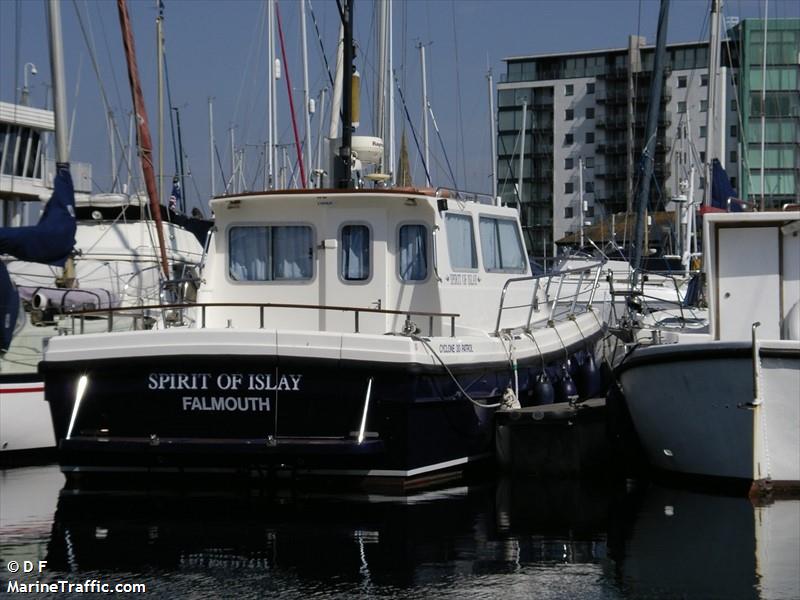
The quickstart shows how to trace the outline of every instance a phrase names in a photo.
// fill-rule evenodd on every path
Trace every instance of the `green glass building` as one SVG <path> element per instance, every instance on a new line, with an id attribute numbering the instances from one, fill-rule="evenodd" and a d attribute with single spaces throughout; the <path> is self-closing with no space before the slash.
<path id="1" fill-rule="evenodd" d="M 740 150 L 742 158 L 739 177 L 741 198 L 760 208 L 762 200 L 762 155 L 763 165 L 764 208 L 780 208 L 783 204 L 800 202 L 800 19 L 774 19 L 768 20 L 746 19 L 729 32 L 738 41 L 739 57 L 739 80 Z M 764 36 L 765 25 L 767 34 L 765 54 Z M 762 130 L 764 142 L 762 147 Z"/>

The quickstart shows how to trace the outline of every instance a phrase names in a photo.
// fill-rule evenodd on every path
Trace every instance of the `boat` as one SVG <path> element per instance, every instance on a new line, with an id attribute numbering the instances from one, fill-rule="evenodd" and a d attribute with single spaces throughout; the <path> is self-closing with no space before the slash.
<path id="1" fill-rule="evenodd" d="M 707 319 L 699 315 L 693 327 L 682 325 L 678 314 L 655 320 L 667 326 L 649 328 L 616 371 L 636 431 L 651 465 L 660 471 L 745 486 L 754 494 L 776 489 L 800 490 L 800 262 L 800 214 L 799 210 L 754 213 L 707 213 L 704 217 L 704 269 L 707 287 Z"/>
<path id="2" fill-rule="evenodd" d="M 0 227 L 0 254 L 9 255 L 0 262 L 0 312 L 2 328 L 0 339 L 0 464 L 14 464 L 49 458 L 56 450 L 50 411 L 44 399 L 44 384 L 36 369 L 48 339 L 76 328 L 86 331 L 120 330 L 153 326 L 154 319 L 145 310 L 133 311 L 111 323 L 78 316 L 81 310 L 140 306 L 162 301 L 166 293 L 173 302 L 190 301 L 198 283 L 196 274 L 203 252 L 199 227 L 209 228 L 211 223 L 185 217 L 152 203 L 150 194 L 101 194 L 76 196 L 70 174 L 66 130 L 63 60 L 60 49 L 60 10 L 57 2 L 49 2 L 53 72 L 56 101 L 53 113 L 21 107 L 19 112 L 37 116 L 36 124 L 53 119 L 57 156 L 52 195 L 36 227 Z M 33 176 L 35 170 L 15 174 L 44 187 L 45 177 Z M 156 237 L 168 240 L 160 253 L 153 248 Z M 165 273 L 159 272 L 163 262 Z"/>
<path id="3" fill-rule="evenodd" d="M 516 209 L 460 199 L 446 190 L 361 188 L 349 189 L 271 191 L 219 197 L 210 201 L 216 220 L 196 306 L 180 308 L 180 323 L 157 330 L 62 336 L 50 339 L 39 371 L 43 374 L 64 473 L 211 470 L 255 471 L 284 466 L 296 474 L 328 474 L 401 480 L 428 479 L 492 456 L 493 414 L 503 402 L 527 404 L 579 397 L 572 374 L 594 365 L 594 348 L 605 328 L 590 304 L 601 264 L 586 270 L 582 289 L 565 297 L 558 292 L 558 276 L 533 276 L 526 258 Z"/>

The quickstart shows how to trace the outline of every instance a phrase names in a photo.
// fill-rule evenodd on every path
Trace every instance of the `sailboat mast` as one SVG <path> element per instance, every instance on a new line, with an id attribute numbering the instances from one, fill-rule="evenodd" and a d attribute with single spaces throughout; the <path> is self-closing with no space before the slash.
<path id="1" fill-rule="evenodd" d="M 705 205 L 709 206 L 712 201 L 712 191 L 713 181 L 711 165 L 714 158 L 718 158 L 715 145 L 717 139 L 715 114 L 717 110 L 725 111 L 725 107 L 716 107 L 719 65 L 719 55 L 720 7 L 720 0 L 712 0 L 709 43 L 708 87 L 707 108 L 706 137 L 705 192 Z"/>
<path id="2" fill-rule="evenodd" d="M 312 154 L 310 113 L 311 109 L 310 102 L 308 67 L 307 34 L 306 19 L 306 0 L 301 0 L 300 8 L 301 16 L 302 56 L 303 62 L 303 83 L 304 97 L 303 101 L 304 111 L 304 145 L 306 158 L 305 163 L 309 170 L 309 180 L 313 180 L 312 165 Z"/>
<path id="3" fill-rule="evenodd" d="M 165 278 L 169 280 L 169 268 L 166 254 L 159 199 L 155 178 L 152 153 L 152 142 L 149 130 L 147 115 L 139 77 L 134 44 L 127 7 L 126 0 L 117 0 L 118 9 L 126 57 L 134 110 L 138 127 L 138 135 L 140 154 L 146 189 L 149 197 L 152 217 L 155 221 L 161 260 L 161 264 Z"/>
<path id="4" fill-rule="evenodd" d="M 61 30 L 60 0 L 50 0 L 47 5 L 48 11 L 50 34 L 50 58 L 52 73 L 55 125 L 56 163 L 69 163 L 67 126 L 67 116 L 63 48 L 63 40 Z"/>
<path id="5" fill-rule="evenodd" d="M 494 116 L 494 95 L 493 76 L 490 66 L 487 71 L 487 75 L 489 102 L 489 118 L 491 149 L 491 160 L 492 196 L 494 203 L 499 204 L 497 197 L 497 145 L 496 130 Z"/>
<path id="6" fill-rule="evenodd" d="M 159 197 L 164 197 L 165 193 L 164 186 L 164 121 L 163 66 L 164 62 L 163 53 L 163 4 L 161 0 L 155 0 L 158 12 L 156 37 L 157 35 L 157 74 L 158 80 L 157 84 L 158 106 L 158 180 Z"/>
<path id="7" fill-rule="evenodd" d="M 663 67 L 666 61 L 666 42 L 669 7 L 669 0 L 661 0 L 660 10 L 657 29 L 657 42 L 653 65 L 650 90 L 643 153 L 643 168 L 637 200 L 632 267 L 633 271 L 633 285 L 635 285 L 641 263 L 644 250 L 645 218 L 650 192 L 650 186 L 654 168 L 658 118 L 659 117 L 663 82 Z"/>
<path id="8" fill-rule="evenodd" d="M 426 171 L 427 185 L 431 186 L 430 172 L 431 170 L 429 160 L 429 141 L 428 118 L 428 105 L 426 67 L 425 47 L 421 42 L 419 45 L 421 65 L 422 91 L 423 132 L 423 137 L 424 159 Z"/>
<path id="9" fill-rule="evenodd" d="M 354 54 L 352 16 L 353 18 L 353 0 L 336 0 L 339 10 L 343 28 L 343 45 L 342 92 L 343 116 L 341 144 L 339 150 L 335 178 L 337 187 L 346 189 L 352 187 L 352 173 L 351 156 L 352 134 L 352 79 Z"/>

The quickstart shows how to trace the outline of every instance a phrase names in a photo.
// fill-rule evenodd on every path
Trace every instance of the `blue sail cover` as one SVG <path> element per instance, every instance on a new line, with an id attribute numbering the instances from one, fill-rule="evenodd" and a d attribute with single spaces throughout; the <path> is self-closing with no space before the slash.
<path id="1" fill-rule="evenodd" d="M 726 172 L 718 159 L 712 159 L 712 199 L 711 206 L 734 212 L 741 212 L 742 208 L 739 202 L 731 202 L 729 207 L 728 199 L 737 197 L 736 192 L 732 186 Z"/>
<path id="2" fill-rule="evenodd" d="M 0 254 L 8 254 L 20 260 L 62 266 L 74 247 L 76 228 L 73 185 L 68 163 L 58 163 L 54 182 L 54 191 L 37 225 L 25 227 L 0 227 Z"/>
<path id="3" fill-rule="evenodd" d="M 20 303 L 19 296 L 9 276 L 4 263 L 0 260 L 0 351 L 4 351 L 8 349 L 13 336 L 18 316 Z"/>

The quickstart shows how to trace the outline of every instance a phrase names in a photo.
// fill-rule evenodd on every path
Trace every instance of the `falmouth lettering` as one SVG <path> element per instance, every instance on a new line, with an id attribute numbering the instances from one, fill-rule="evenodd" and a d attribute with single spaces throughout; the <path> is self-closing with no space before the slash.
<path id="1" fill-rule="evenodd" d="M 269 397 L 239 396 L 212 396 L 208 397 L 204 396 L 182 396 L 182 406 L 184 411 L 211 411 L 234 412 L 265 412 L 270 411 L 270 401 Z"/>

